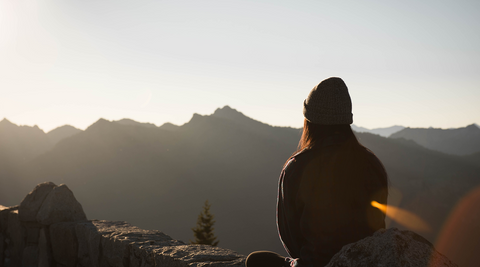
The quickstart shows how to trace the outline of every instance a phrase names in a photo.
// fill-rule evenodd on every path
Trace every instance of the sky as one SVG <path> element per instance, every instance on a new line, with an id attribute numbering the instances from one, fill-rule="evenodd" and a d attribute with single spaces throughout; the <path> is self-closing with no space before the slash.
<path id="1" fill-rule="evenodd" d="M 480 1 L 430 1 L 378 1 L 220 0 L 216 1 L 178 0 L 173 1 L 115 0 L 55 0 L 45 1 L 23 0 L 0 0 L 0 120 L 5 118 L 18 125 L 37 125 L 46 132 L 65 124 L 84 129 L 99 119 L 116 120 L 127 118 L 161 125 L 166 122 L 181 125 L 189 121 L 194 113 L 205 115 L 212 114 L 216 109 L 227 105 L 257 120 L 276 126 L 302 127 L 303 123 L 303 101 L 314 86 L 328 77 L 341 77 L 347 84 L 352 100 L 355 125 L 370 128 L 398 125 L 413 127 L 457 128 L 480 121 Z"/>

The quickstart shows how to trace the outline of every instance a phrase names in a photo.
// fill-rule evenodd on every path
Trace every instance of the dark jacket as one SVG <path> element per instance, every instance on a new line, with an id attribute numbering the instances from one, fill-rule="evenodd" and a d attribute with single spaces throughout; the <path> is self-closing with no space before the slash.
<path id="1" fill-rule="evenodd" d="M 375 200 L 386 205 L 388 192 L 387 188 L 388 184 L 385 169 L 377 157 L 370 151 L 358 143 L 355 138 L 344 138 L 340 136 L 330 136 L 324 140 L 313 149 L 304 150 L 291 157 L 283 169 L 280 177 L 277 207 L 277 223 L 279 234 L 285 248 L 291 257 L 298 259 L 296 266 L 323 266 L 345 245 L 359 240 L 371 235 L 377 230 L 385 227 L 385 215 L 379 210 L 371 206 L 371 201 Z"/>

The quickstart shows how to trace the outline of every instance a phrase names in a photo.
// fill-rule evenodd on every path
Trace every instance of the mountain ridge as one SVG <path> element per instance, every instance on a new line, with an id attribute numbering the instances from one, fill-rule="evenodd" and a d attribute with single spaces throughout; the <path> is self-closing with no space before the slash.
<path id="1" fill-rule="evenodd" d="M 0 204 L 19 203 L 22 197 L 35 185 L 46 180 L 58 183 L 67 183 L 75 192 L 89 217 L 113 220 L 125 220 L 147 229 L 158 229 L 168 232 L 177 239 L 191 240 L 191 230 L 203 203 L 208 197 L 217 220 L 216 233 L 224 246 L 246 253 L 252 250 L 266 249 L 284 253 L 276 231 L 275 218 L 275 207 L 279 174 L 284 163 L 295 149 L 300 137 L 301 129 L 271 126 L 252 119 L 229 107 L 227 116 L 219 116 L 194 114 L 189 122 L 177 127 L 172 131 L 158 127 L 145 127 L 136 124 L 128 125 L 100 119 L 81 132 L 59 142 L 49 151 L 29 161 L 22 161 L 18 168 L 0 169 Z M 388 201 L 422 216 L 431 226 L 434 232 L 425 236 L 433 243 L 449 213 L 461 197 L 472 188 L 479 185 L 480 166 L 470 162 L 470 158 L 445 154 L 425 148 L 410 140 L 387 138 L 368 133 L 355 133 L 360 142 L 371 150 L 382 160 L 389 175 L 391 186 L 403 194 L 400 203 L 393 198 Z M 390 220 L 388 226 L 399 226 Z M 246 116 L 241 119 L 230 119 L 236 116 Z M 16 190 L 6 190 L 11 184 Z"/>
<path id="2" fill-rule="evenodd" d="M 391 135 L 390 138 L 402 138 L 412 140 L 425 147 L 434 150 L 449 154 L 464 155 L 472 154 L 480 151 L 480 128 L 475 124 L 467 125 L 469 126 L 453 129 L 427 128 L 406 128 Z"/>

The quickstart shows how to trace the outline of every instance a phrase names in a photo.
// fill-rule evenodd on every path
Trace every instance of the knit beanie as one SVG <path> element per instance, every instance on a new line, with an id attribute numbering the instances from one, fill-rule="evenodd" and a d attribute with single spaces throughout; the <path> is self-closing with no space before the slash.
<path id="1" fill-rule="evenodd" d="M 352 105 L 347 86 L 341 78 L 331 77 L 323 81 L 313 88 L 304 102 L 304 106 L 303 113 L 306 119 L 311 122 L 317 124 L 328 125 L 351 124 L 353 123 Z"/>

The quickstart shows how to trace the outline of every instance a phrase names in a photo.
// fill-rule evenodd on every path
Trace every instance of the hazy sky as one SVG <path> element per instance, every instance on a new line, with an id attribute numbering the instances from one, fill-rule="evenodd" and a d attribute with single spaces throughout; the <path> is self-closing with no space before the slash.
<path id="1" fill-rule="evenodd" d="M 226 0 L 212 1 L 70 0 L 44 1 L 0 0 L 0 120 L 4 117 L 17 124 L 38 126 L 46 132 L 65 123 L 83 129 L 102 117 L 109 120 L 127 118 L 160 125 L 167 121 L 180 125 L 189 121 L 193 113 L 212 114 L 216 108 L 228 105 L 255 119 L 274 125 L 299 127 L 303 124 L 302 104 L 311 89 L 323 79 L 333 76 L 342 77 L 349 88 L 353 104 L 354 124 L 368 128 L 385 127 L 397 124 L 412 127 L 435 127 L 439 128 L 462 127 L 480 121 L 480 1 L 376 1 Z"/>

